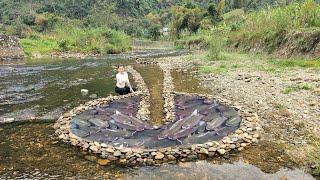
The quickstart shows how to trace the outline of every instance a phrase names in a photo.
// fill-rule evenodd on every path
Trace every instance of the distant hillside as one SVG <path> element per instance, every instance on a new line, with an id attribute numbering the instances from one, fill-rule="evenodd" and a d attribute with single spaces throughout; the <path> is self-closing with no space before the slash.
<path id="1" fill-rule="evenodd" d="M 292 0 L 227 0 L 216 0 L 212 1 L 208 0 L 58 0 L 60 1 L 52 0 L 0 0 L 0 33 L 13 34 L 25 37 L 27 32 L 33 30 L 40 32 L 44 32 L 49 31 L 54 28 L 55 24 L 60 24 L 72 20 L 74 24 L 86 27 L 107 27 L 118 30 L 122 30 L 128 34 L 136 36 L 145 36 L 151 33 L 154 29 L 151 28 L 154 22 L 145 16 L 151 13 L 155 14 L 161 21 L 157 24 L 161 26 L 166 26 L 170 23 L 172 16 L 171 7 L 174 6 L 196 7 L 206 11 L 212 4 L 216 7 L 223 3 L 222 13 L 228 12 L 234 9 L 242 8 L 246 10 L 253 10 L 268 6 L 274 6 L 285 2 L 289 2 Z"/>

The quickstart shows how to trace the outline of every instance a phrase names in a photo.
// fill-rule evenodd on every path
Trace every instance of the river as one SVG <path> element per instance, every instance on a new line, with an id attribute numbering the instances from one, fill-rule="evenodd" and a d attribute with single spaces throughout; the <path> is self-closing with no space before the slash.
<path id="1" fill-rule="evenodd" d="M 148 50 L 122 55 L 111 55 L 101 58 L 74 59 L 62 60 L 52 59 L 27 65 L 0 66 L 0 179 L 47 179 L 76 178 L 85 179 L 100 178 L 153 179 L 170 179 L 174 177 L 181 179 L 194 179 L 198 178 L 209 179 L 222 179 L 236 177 L 238 171 L 243 171 L 242 179 L 277 179 L 284 176 L 294 179 L 302 177 L 312 179 L 310 175 L 306 174 L 299 170 L 282 170 L 276 173 L 280 169 L 288 162 L 265 164 L 263 159 L 271 154 L 276 158 L 281 155 L 279 151 L 265 150 L 260 157 L 256 157 L 256 150 L 264 149 L 265 144 L 260 145 L 239 155 L 234 154 L 228 157 L 205 161 L 167 165 L 156 167 L 139 167 L 131 168 L 115 166 L 101 166 L 97 164 L 97 158 L 79 149 L 60 142 L 55 135 L 53 127 L 54 121 L 65 111 L 94 98 L 104 97 L 114 93 L 115 75 L 115 68 L 117 64 L 133 64 L 133 58 L 140 57 L 156 57 L 178 55 L 186 53 L 186 51 L 172 51 Z M 146 80 L 151 92 L 151 98 L 154 104 L 150 115 L 160 123 L 161 113 L 157 112 L 163 103 L 160 97 L 162 80 L 154 84 L 150 84 L 155 81 L 154 77 L 163 77 L 160 70 L 156 66 L 148 67 L 144 65 L 135 67 Z M 173 76 L 176 80 L 176 86 L 187 91 L 207 91 L 199 88 L 198 81 L 189 73 L 174 72 Z M 80 94 L 81 89 L 88 89 L 89 93 L 86 97 Z M 15 122 L 2 124 L 6 120 Z M 249 159 L 254 165 L 247 164 Z M 266 174 L 262 171 L 277 174 Z M 155 75 L 148 78 L 148 74 Z"/>

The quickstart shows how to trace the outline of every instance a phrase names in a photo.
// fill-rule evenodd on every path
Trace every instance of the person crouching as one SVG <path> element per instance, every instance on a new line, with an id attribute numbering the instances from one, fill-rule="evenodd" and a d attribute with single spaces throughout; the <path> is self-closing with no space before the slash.
<path id="1" fill-rule="evenodd" d="M 125 95 L 130 93 L 130 92 L 134 93 L 134 91 L 130 83 L 128 76 L 128 74 L 125 70 L 125 69 L 124 65 L 119 65 L 117 69 L 118 73 L 116 75 L 116 83 L 115 92 L 120 95 Z"/>

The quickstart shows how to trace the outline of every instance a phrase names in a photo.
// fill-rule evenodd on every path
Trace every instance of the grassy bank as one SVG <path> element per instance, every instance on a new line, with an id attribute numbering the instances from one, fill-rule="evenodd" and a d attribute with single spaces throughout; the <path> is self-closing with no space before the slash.
<path id="1" fill-rule="evenodd" d="M 32 56 L 36 53 L 40 53 L 42 55 L 47 55 L 54 52 L 67 52 L 89 54 L 103 54 L 118 53 L 126 51 L 131 49 L 131 38 L 125 34 L 121 32 L 113 30 L 100 28 L 95 29 L 74 27 L 70 26 L 71 27 L 63 27 L 55 29 L 54 31 L 47 34 L 32 34 L 27 37 L 22 39 L 21 43 L 25 52 L 27 56 Z"/>
<path id="2" fill-rule="evenodd" d="M 201 62 L 202 66 L 200 68 L 200 72 L 205 73 L 210 73 L 219 74 L 224 73 L 228 71 L 237 69 L 238 68 L 244 68 L 266 72 L 271 73 L 284 73 L 288 70 L 297 69 L 310 69 L 315 71 L 320 72 L 320 61 L 317 59 L 312 59 L 292 58 L 288 59 L 280 58 L 273 58 L 263 54 L 257 55 L 244 53 L 234 52 L 220 52 L 221 59 L 215 60 L 208 59 L 208 55 L 204 55 L 199 58 Z M 300 88 L 306 88 L 305 86 Z M 296 87 L 292 89 L 297 89 Z M 214 66 L 211 65 L 214 64 Z"/>
<path id="3" fill-rule="evenodd" d="M 318 38 L 320 34 L 320 5 L 311 0 L 308 0 L 302 3 L 292 3 L 287 6 L 281 6 L 274 8 L 267 8 L 259 11 L 251 12 L 245 12 L 239 9 L 230 12 L 223 15 L 223 20 L 211 27 L 211 30 L 201 31 L 190 36 L 181 36 L 182 38 L 176 41 L 178 46 L 191 47 L 201 45 L 200 47 L 204 47 L 209 50 L 210 58 L 215 59 L 222 58 L 218 53 L 225 51 L 226 48 L 238 49 L 238 50 L 247 52 L 264 53 L 273 54 L 279 57 L 293 57 L 304 56 L 319 57 L 320 53 L 319 42 Z"/>

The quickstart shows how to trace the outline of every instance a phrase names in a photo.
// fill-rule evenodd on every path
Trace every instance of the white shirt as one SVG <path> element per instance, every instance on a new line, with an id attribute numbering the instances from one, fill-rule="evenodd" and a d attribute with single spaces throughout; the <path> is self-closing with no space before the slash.
<path id="1" fill-rule="evenodd" d="M 124 88 L 126 85 L 130 88 L 131 88 L 130 81 L 129 83 L 128 73 L 126 72 L 122 72 L 124 73 L 117 73 L 116 75 L 116 79 L 117 81 L 116 86 L 120 88 Z"/>

